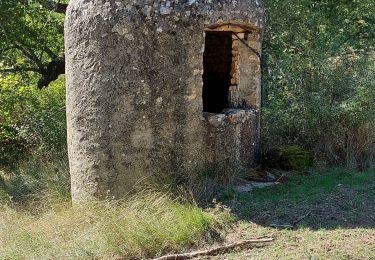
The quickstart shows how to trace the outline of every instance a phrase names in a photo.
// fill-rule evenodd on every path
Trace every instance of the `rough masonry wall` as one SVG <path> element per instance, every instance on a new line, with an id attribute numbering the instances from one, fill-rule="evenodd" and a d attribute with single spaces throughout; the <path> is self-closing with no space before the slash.
<path id="1" fill-rule="evenodd" d="M 246 35 L 242 33 L 236 35 L 236 39 L 234 44 L 237 48 L 239 54 L 240 60 L 240 73 L 239 95 L 246 104 L 247 107 L 251 108 L 260 109 L 261 105 L 261 65 L 260 61 L 261 49 L 262 37 L 259 32 L 255 31 L 251 33 Z"/>
<path id="2" fill-rule="evenodd" d="M 263 28 L 263 9 L 258 0 L 250 1 L 246 0 L 232 1 L 226 0 L 208 1 L 196 0 L 180 1 L 122 0 L 117 1 L 71 0 L 67 13 L 65 29 L 66 56 L 68 144 L 73 200 L 92 195 L 101 199 L 108 196 L 118 198 L 128 194 L 135 182 L 145 176 L 156 175 L 161 172 L 188 172 L 202 167 L 207 163 L 216 163 L 223 159 L 216 154 L 227 146 L 221 142 L 243 142 L 244 156 L 240 156 L 247 166 L 253 161 L 244 155 L 254 149 L 248 146 L 256 134 L 259 127 L 257 116 L 255 110 L 239 117 L 251 128 L 243 124 L 230 124 L 229 119 L 225 119 L 225 125 L 211 130 L 217 119 L 209 120 L 203 116 L 202 91 L 204 32 L 206 26 L 226 21 L 241 22 Z M 210 142 L 206 139 L 216 131 L 220 140 Z M 242 133 L 243 138 L 233 138 L 238 131 Z M 229 144 L 238 152 L 238 144 Z"/>

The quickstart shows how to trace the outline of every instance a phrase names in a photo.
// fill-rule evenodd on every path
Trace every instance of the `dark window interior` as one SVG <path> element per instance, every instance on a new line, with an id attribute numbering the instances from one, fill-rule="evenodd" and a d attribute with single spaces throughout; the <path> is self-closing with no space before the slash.
<path id="1" fill-rule="evenodd" d="M 228 94 L 231 83 L 232 52 L 232 32 L 206 32 L 205 43 L 205 48 L 203 60 L 204 64 L 203 83 L 203 112 L 220 113 L 225 109 L 229 107 L 228 102 Z"/>

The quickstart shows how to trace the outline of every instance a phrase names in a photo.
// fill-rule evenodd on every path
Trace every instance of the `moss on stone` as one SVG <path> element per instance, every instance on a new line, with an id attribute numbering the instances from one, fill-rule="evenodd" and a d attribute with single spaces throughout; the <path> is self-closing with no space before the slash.
<path id="1" fill-rule="evenodd" d="M 264 157 L 264 163 L 266 167 L 273 168 L 277 168 L 285 170 L 302 170 L 313 166 L 314 156 L 312 152 L 303 150 L 301 147 L 294 145 L 292 146 L 284 146 L 267 153 Z"/>

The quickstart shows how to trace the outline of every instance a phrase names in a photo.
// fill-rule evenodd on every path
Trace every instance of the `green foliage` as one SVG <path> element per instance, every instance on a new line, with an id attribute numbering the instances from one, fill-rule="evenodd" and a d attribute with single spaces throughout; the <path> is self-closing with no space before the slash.
<path id="1" fill-rule="evenodd" d="M 370 162 L 374 155 L 375 139 L 374 125 L 375 119 L 375 2 L 371 0 L 357 1 L 334 1 L 324 0 L 320 1 L 268 0 L 265 3 L 268 15 L 268 27 L 265 40 L 264 67 L 264 85 L 266 89 L 263 114 L 264 132 L 264 143 L 267 149 L 287 144 L 297 144 L 314 151 L 317 158 L 322 162 L 333 164 L 343 164 L 349 167 L 357 167 Z M 280 9 L 289 11 L 280 14 Z"/>
<path id="2" fill-rule="evenodd" d="M 6 77 L 0 77 L 0 166 L 11 166 L 20 159 L 38 150 L 48 151 L 49 154 L 58 153 L 66 149 L 66 138 L 65 99 L 65 90 L 63 78 L 55 82 L 47 89 L 40 90 L 32 86 L 23 86 L 20 76 L 14 75 Z"/>
<path id="3" fill-rule="evenodd" d="M 10 199 L 9 195 L 6 190 L 6 183 L 3 176 L 0 173 L 0 205 L 3 205 L 9 203 L 9 197 Z"/>
<path id="4" fill-rule="evenodd" d="M 18 0 L 2 0 L 0 3 L 0 74 L 7 75 L 14 73 L 21 74 L 27 85 L 40 79 L 40 75 L 47 77 L 52 73 L 50 64 L 56 64 L 53 62 L 59 62 L 63 56 L 64 51 L 63 32 L 63 27 L 64 15 L 50 10 L 52 0 L 30 0 L 26 1 Z"/>

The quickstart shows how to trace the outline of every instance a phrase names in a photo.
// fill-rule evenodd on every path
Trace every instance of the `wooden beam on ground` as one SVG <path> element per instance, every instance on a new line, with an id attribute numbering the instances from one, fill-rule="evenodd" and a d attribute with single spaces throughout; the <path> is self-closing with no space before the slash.
<path id="1" fill-rule="evenodd" d="M 256 244 L 269 243 L 275 240 L 273 239 L 275 238 L 255 238 L 257 239 L 253 239 L 245 240 L 225 245 L 216 247 L 211 249 L 180 254 L 175 254 L 167 255 L 157 258 L 153 259 L 156 260 L 181 260 L 190 259 L 201 256 L 211 256 L 227 252 L 236 248 L 248 246 L 252 244 Z"/>

